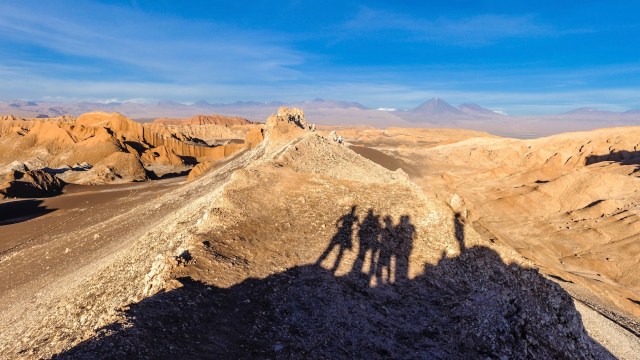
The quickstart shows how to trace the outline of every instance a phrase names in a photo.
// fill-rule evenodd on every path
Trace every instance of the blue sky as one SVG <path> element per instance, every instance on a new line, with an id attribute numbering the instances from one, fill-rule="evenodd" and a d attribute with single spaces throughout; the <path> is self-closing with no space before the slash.
<path id="1" fill-rule="evenodd" d="M 257 101 L 305 101 L 316 97 L 361 102 L 364 106 L 409 109 L 437 95 L 454 105 L 470 101 L 491 109 L 519 115 L 558 113 L 585 106 L 617 111 L 640 107 L 640 6 L 638 2 L 612 1 L 435 1 L 397 2 L 377 1 L 359 2 L 337 1 L 123 1 L 55 1 L 3 0 L 0 4 L 0 100 L 21 99 L 59 101 L 126 101 L 149 102 L 171 100 L 188 103 L 203 99 L 210 102 Z"/>

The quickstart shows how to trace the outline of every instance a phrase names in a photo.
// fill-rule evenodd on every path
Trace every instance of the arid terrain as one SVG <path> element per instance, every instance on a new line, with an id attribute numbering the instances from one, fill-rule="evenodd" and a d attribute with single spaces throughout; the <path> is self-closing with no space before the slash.
<path id="1" fill-rule="evenodd" d="M 218 116 L 158 120 L 141 124 L 117 113 L 92 112 L 80 116 L 39 119 L 4 117 L 0 122 L 0 304 L 0 359 L 149 359 L 164 358 L 269 359 L 637 359 L 640 352 L 640 201 L 638 172 L 640 162 L 640 127 L 609 128 L 522 140 L 471 130 L 355 126 L 318 126 L 308 123 L 303 111 L 282 107 L 262 123 Z M 458 111 L 480 111 L 468 105 Z"/>
<path id="2" fill-rule="evenodd" d="M 91 111 L 117 112 L 137 121 L 180 125 L 206 124 L 224 118 L 227 123 L 232 124 L 245 121 L 262 122 L 271 114 L 277 112 L 280 106 L 304 110 L 307 120 L 319 125 L 338 126 L 352 126 L 385 128 L 389 127 L 476 130 L 506 137 L 525 138 L 534 138 L 574 131 L 583 131 L 614 126 L 640 126 L 640 109 L 631 109 L 620 112 L 599 110 L 594 108 L 580 108 L 557 114 L 520 116 L 510 115 L 488 109 L 474 103 L 468 103 L 452 106 L 444 100 L 436 97 L 426 101 L 412 109 L 379 109 L 369 108 L 357 102 L 319 99 L 289 103 L 276 101 L 266 102 L 241 102 L 211 104 L 204 100 L 200 100 L 192 104 L 186 104 L 168 101 L 146 104 L 128 102 L 94 103 L 87 102 L 65 103 L 56 103 L 36 101 L 0 101 L 0 115 L 13 115 L 28 118 L 53 118 L 63 116 L 79 116 Z M 201 114 L 220 114 L 207 117 Z"/>

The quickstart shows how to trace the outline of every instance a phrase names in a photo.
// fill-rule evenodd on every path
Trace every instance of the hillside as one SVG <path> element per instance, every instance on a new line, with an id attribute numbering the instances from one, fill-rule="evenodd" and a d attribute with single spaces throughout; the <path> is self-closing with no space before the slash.
<path id="1" fill-rule="evenodd" d="M 0 298 L 6 306 L 0 312 L 0 352 L 3 356 L 77 358 L 142 357 L 299 358 L 304 357 L 399 358 L 612 358 L 609 352 L 590 338 L 568 293 L 538 273 L 533 264 L 506 246 L 495 243 L 475 230 L 472 221 L 440 200 L 427 196 L 401 171 L 390 171 L 354 153 L 343 145 L 312 130 L 301 111 L 282 108 L 267 120 L 264 140 L 252 150 L 237 154 L 190 182 L 118 217 L 54 240 L 46 246 L 47 252 L 62 258 L 69 243 L 111 242 L 96 261 L 77 268 L 60 263 L 55 270 L 57 277 L 46 281 L 36 275 L 13 297 Z M 20 267 L 24 258 L 44 259 L 45 247 L 32 246 L 0 262 L 0 277 L 6 269 Z M 126 221 L 134 232 L 113 232 L 108 229 L 116 222 Z"/>
<path id="2" fill-rule="evenodd" d="M 575 298 L 622 324 L 636 334 L 640 334 L 639 279 L 637 274 L 640 230 L 638 219 L 638 173 L 640 127 L 596 129 L 589 132 L 569 133 L 532 140 L 478 137 L 428 148 L 412 147 L 376 147 L 414 169 L 413 180 L 426 192 L 446 201 L 455 209 L 467 215 L 477 230 L 496 241 L 515 249 L 523 256 L 540 265 L 542 272 L 555 279 Z"/>

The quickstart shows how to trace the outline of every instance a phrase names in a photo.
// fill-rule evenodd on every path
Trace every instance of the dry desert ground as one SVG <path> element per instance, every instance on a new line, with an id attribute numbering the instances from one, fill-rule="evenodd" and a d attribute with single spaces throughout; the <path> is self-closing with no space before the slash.
<path id="1" fill-rule="evenodd" d="M 302 110 L 282 108 L 263 123 L 217 116 L 157 120 L 143 125 L 116 113 L 93 112 L 76 117 L 29 119 L 7 116 L 0 123 L 0 359 L 185 359 L 639 359 L 640 343 L 640 127 L 608 128 L 525 140 L 500 137 L 472 130 L 317 126 L 307 123 Z"/>

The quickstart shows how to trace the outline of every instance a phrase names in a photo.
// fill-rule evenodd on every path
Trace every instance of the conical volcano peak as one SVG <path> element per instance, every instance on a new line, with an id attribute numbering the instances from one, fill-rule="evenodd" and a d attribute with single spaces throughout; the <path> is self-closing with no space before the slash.
<path id="1" fill-rule="evenodd" d="M 438 97 L 434 97 L 434 98 L 420 105 L 414 109 L 407 111 L 410 113 L 418 115 L 426 115 L 424 116 L 447 114 L 463 114 L 463 112 L 457 109 Z"/>

